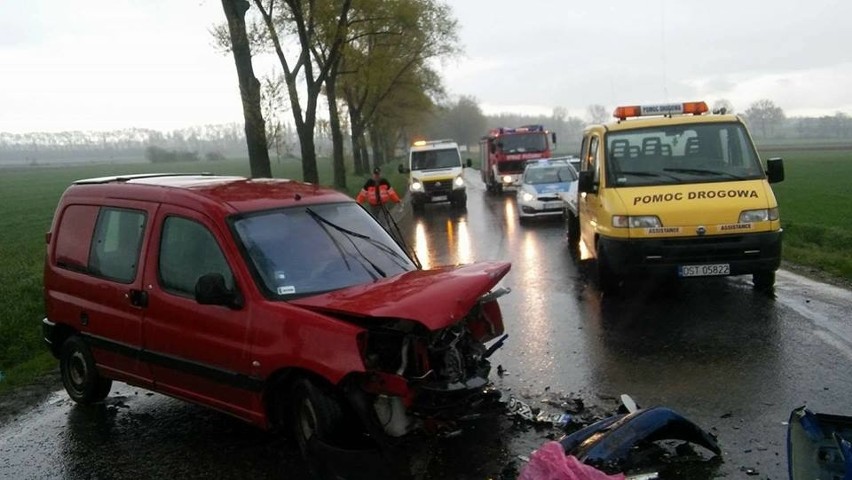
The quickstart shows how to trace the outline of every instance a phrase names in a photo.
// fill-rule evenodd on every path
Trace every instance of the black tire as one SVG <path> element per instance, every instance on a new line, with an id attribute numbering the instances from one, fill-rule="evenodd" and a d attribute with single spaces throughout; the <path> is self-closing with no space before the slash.
<path id="1" fill-rule="evenodd" d="M 752 276 L 753 281 L 754 289 L 760 291 L 769 291 L 773 290 L 775 282 L 775 271 L 764 271 L 760 272 L 755 272 Z"/>
<path id="2" fill-rule="evenodd" d="M 454 196 L 451 202 L 451 206 L 456 209 L 461 210 L 466 209 L 466 202 L 467 198 L 466 193 L 462 193 Z"/>
<path id="3" fill-rule="evenodd" d="M 616 291 L 620 284 L 620 280 L 616 274 L 611 270 L 610 261 L 606 252 L 599 244 L 597 247 L 597 257 L 595 261 L 597 282 L 600 290 L 605 293 Z"/>
<path id="4" fill-rule="evenodd" d="M 523 226 L 528 224 L 529 222 L 529 218 L 527 217 L 519 216 L 519 224 Z"/>
<path id="5" fill-rule="evenodd" d="M 569 251 L 573 253 L 579 253 L 580 231 L 579 219 L 570 211 L 565 214 L 565 228 Z"/>
<path id="6" fill-rule="evenodd" d="M 63 384 L 70 398 L 80 404 L 86 405 L 102 401 L 109 393 L 112 385 L 112 381 L 101 376 L 98 372 L 92 355 L 88 346 L 80 336 L 71 336 L 63 343 L 60 355 L 60 368 Z"/>
<path id="7" fill-rule="evenodd" d="M 292 421 L 293 433 L 302 453 L 313 473 L 318 473 L 323 469 L 315 461 L 309 447 L 309 442 L 315 434 L 318 440 L 333 444 L 340 436 L 344 423 L 343 408 L 337 400 L 310 381 L 303 378 L 294 384 L 291 391 Z"/>
<path id="8" fill-rule="evenodd" d="M 412 201 L 411 206 L 412 204 L 412 210 L 414 214 L 422 214 L 425 208 L 424 203 L 421 201 Z"/>

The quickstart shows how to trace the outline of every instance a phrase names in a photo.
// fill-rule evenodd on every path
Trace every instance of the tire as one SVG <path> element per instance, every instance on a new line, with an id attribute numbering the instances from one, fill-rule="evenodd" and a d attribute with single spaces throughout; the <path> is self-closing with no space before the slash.
<path id="1" fill-rule="evenodd" d="M 414 214 L 422 214 L 425 208 L 424 202 L 420 201 L 412 201 L 411 206 L 412 206 L 412 210 Z"/>
<path id="2" fill-rule="evenodd" d="M 756 272 L 752 275 L 753 281 L 754 289 L 760 291 L 770 291 L 774 288 L 775 280 L 775 271 L 764 271 L 760 272 Z"/>
<path id="3" fill-rule="evenodd" d="M 101 401 L 107 397 L 112 385 L 112 381 L 101 376 L 98 372 L 92 355 L 88 346 L 80 336 L 72 336 L 62 344 L 60 356 L 60 368 L 63 384 L 70 398 L 80 404 L 87 405 Z"/>
<path id="4" fill-rule="evenodd" d="M 573 253 L 579 253 L 580 232 L 579 229 L 579 220 L 571 211 L 566 213 L 565 223 L 566 237 L 569 250 Z"/>
<path id="5" fill-rule="evenodd" d="M 529 218 L 527 217 L 519 216 L 519 224 L 523 226 L 527 225 L 529 222 Z"/>
<path id="6" fill-rule="evenodd" d="M 322 465 L 317 465 L 309 447 L 310 440 L 316 435 L 317 439 L 329 443 L 334 443 L 335 439 L 339 438 L 344 422 L 343 408 L 337 400 L 310 381 L 303 378 L 294 384 L 291 391 L 292 421 L 293 433 L 302 453 L 313 473 L 318 473 Z"/>
<path id="7" fill-rule="evenodd" d="M 613 292 L 617 290 L 621 281 L 618 277 L 612 270 L 609 263 L 610 262 L 605 250 L 598 243 L 597 252 L 597 257 L 595 261 L 597 282 L 600 290 L 605 293 Z"/>
<path id="8" fill-rule="evenodd" d="M 464 210 L 466 207 L 466 202 L 467 198 L 466 193 L 462 193 L 455 196 L 451 202 L 451 206 L 456 209 L 460 210 Z"/>

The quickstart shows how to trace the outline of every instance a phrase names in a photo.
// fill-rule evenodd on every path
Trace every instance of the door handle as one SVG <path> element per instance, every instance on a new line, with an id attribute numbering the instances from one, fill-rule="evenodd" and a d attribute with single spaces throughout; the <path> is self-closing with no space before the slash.
<path id="1" fill-rule="evenodd" d="M 146 291 L 134 289 L 130 289 L 128 295 L 129 300 L 131 305 L 142 308 L 147 307 L 148 303 L 148 294 Z"/>

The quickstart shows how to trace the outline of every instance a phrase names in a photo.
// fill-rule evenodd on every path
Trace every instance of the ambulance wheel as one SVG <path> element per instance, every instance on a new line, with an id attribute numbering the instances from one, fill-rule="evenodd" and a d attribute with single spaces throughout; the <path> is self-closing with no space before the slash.
<path id="1" fill-rule="evenodd" d="M 60 371 L 63 384 L 70 398 L 80 404 L 87 405 L 101 401 L 107 397 L 111 389 L 112 381 L 103 377 L 98 373 L 93 356 L 86 342 L 80 337 L 75 335 L 70 337 L 63 343 L 60 355 Z"/>
<path id="2" fill-rule="evenodd" d="M 614 291 L 618 288 L 620 281 L 617 275 L 611 270 L 610 261 L 605 249 L 598 244 L 596 262 L 596 271 L 597 283 L 600 290 L 605 293 Z"/>
<path id="3" fill-rule="evenodd" d="M 755 290 L 762 291 L 769 291 L 774 288 L 775 278 L 775 271 L 764 271 L 760 272 L 753 273 L 753 285 Z"/>

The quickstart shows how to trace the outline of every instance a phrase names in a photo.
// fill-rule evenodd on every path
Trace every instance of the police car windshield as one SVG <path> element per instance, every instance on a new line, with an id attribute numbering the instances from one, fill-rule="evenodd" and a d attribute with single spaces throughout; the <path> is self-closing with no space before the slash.
<path id="1" fill-rule="evenodd" d="M 576 179 L 574 171 L 571 167 L 567 165 L 557 165 L 535 166 L 528 167 L 524 174 L 523 183 L 535 185 L 540 184 L 548 184 L 570 182 Z"/>
<path id="2" fill-rule="evenodd" d="M 504 135 L 498 140 L 498 144 L 501 145 L 502 150 L 507 153 L 534 152 L 541 152 L 547 150 L 547 135 L 543 132 L 536 132 L 534 133 L 528 133 Z"/>
<path id="3" fill-rule="evenodd" d="M 411 170 L 442 169 L 446 168 L 461 167 L 460 157 L 457 149 L 453 148 L 441 149 L 418 151 L 411 151 Z"/>
<path id="4" fill-rule="evenodd" d="M 381 277 L 396 275 L 416 268 L 407 255 L 379 224 L 362 208 L 354 203 L 343 203 L 297 207 L 254 213 L 239 218 L 233 222 L 237 237 L 247 253 L 250 265 L 263 290 L 274 296 L 285 298 L 308 295 L 374 281 Z"/>
<path id="5" fill-rule="evenodd" d="M 608 184 L 618 186 L 628 186 L 727 181 L 734 179 L 757 179 L 765 177 L 754 148 L 743 126 L 732 122 L 651 127 L 633 130 L 609 132 L 606 138 L 606 171 Z"/>

